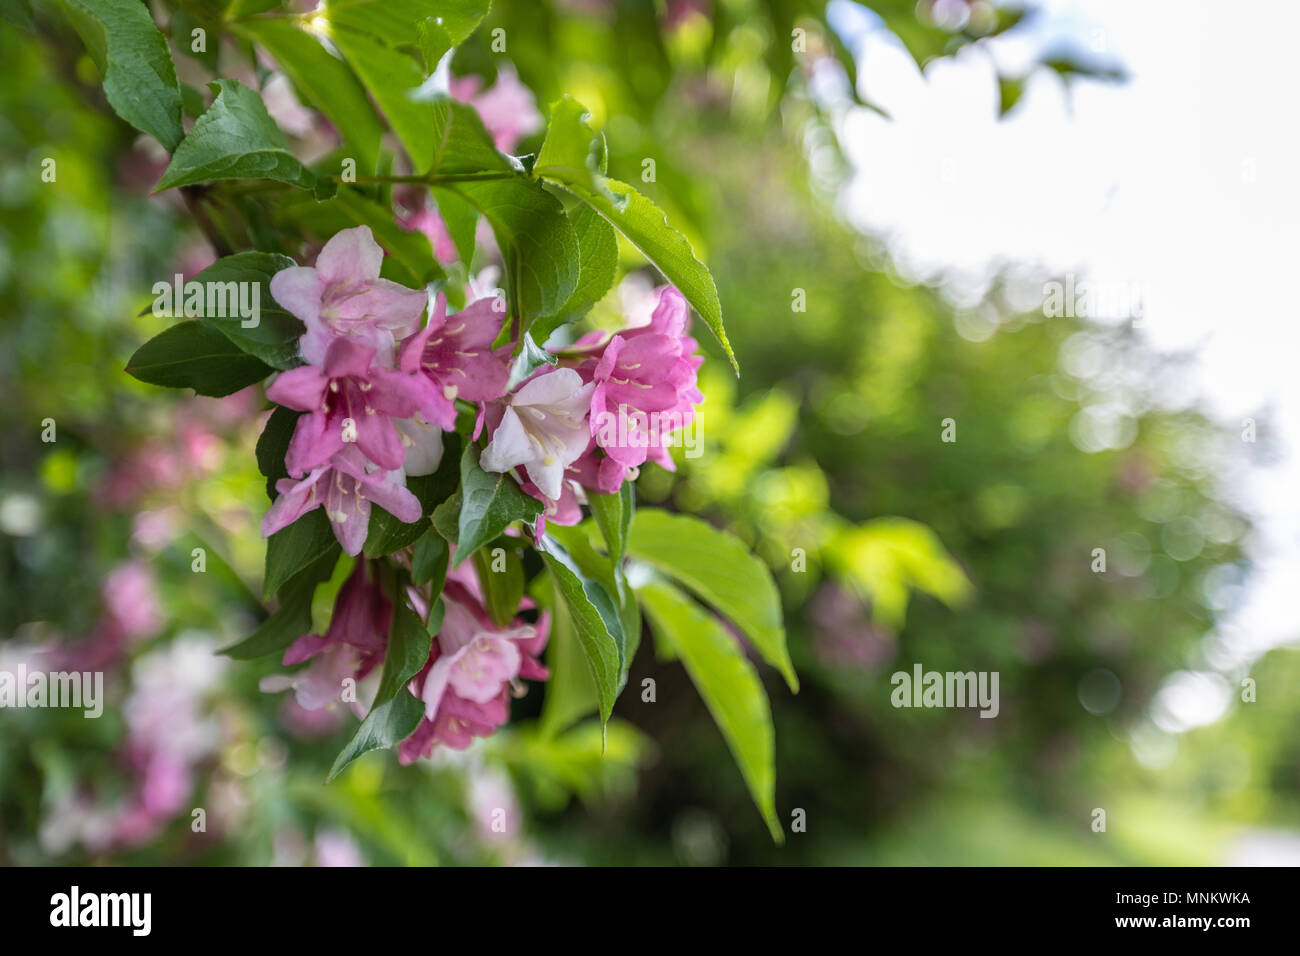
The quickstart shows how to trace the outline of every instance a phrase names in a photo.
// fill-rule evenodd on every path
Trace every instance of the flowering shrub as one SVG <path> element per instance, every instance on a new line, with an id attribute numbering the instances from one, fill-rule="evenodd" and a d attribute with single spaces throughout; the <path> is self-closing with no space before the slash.
<path id="1" fill-rule="evenodd" d="M 188 281 L 160 282 L 154 311 L 183 319 L 137 349 L 127 371 L 144 382 L 220 397 L 262 382 L 271 405 L 255 454 L 271 499 L 260 528 L 267 541 L 264 594 L 271 607 L 256 631 L 224 652 L 236 660 L 278 655 L 285 670 L 262 681 L 266 693 L 289 692 L 305 712 L 349 706 L 361 723 L 333 766 L 331 778 L 368 750 L 395 748 L 403 764 L 492 734 L 510 717 L 510 702 L 550 676 L 540 657 L 549 640 L 570 643 L 578 669 L 545 689 L 547 707 L 570 723 L 591 713 L 608 722 L 641 641 L 643 610 L 662 649 L 679 657 L 723 732 L 770 831 L 780 839 L 773 794 L 773 734 L 765 690 L 737 635 L 796 689 L 775 585 L 765 567 L 743 544 L 695 517 L 636 507 L 635 482 L 648 463 L 672 470 L 671 446 L 698 423 L 700 351 L 690 332 L 693 310 L 737 371 L 711 274 L 653 201 L 608 175 L 605 141 L 582 106 L 567 95 L 551 105 L 540 150 L 519 157 L 509 152 L 544 122 L 529 92 L 507 66 L 488 89 L 477 77 L 451 75 L 452 52 L 475 30 L 489 3 L 426 0 L 353 0 L 300 14 L 263 3 L 233 4 L 221 22 L 196 25 L 192 36 L 214 50 L 230 38 L 255 54 L 247 63 L 227 51 L 202 62 L 212 73 L 208 96 L 180 81 L 163 36 L 140 3 L 73 1 L 74 23 L 100 57 L 107 100 L 122 117 L 169 152 L 155 191 L 177 190 L 219 257 Z M 620 242 L 635 247 L 664 278 L 647 312 L 595 327 L 590 315 L 620 279 Z M 326 626 L 312 627 L 318 591 L 334 600 Z"/>

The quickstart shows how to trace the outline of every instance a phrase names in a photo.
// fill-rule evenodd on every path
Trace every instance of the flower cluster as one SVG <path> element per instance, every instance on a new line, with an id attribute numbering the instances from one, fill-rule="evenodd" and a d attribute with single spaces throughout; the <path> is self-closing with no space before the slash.
<path id="1" fill-rule="evenodd" d="M 648 460 L 673 468 L 668 450 L 674 431 L 690 424 L 702 396 L 696 387 L 697 345 L 687 333 L 690 311 L 677 289 L 663 288 L 652 314 L 618 334 L 592 333 L 563 348 L 511 388 L 512 343 L 503 331 L 508 316 L 498 296 L 470 298 L 464 309 L 449 314 L 446 296 L 410 289 L 380 277 L 383 253 L 366 225 L 338 232 L 321 250 L 314 266 L 283 269 L 269 285 L 275 300 L 305 324 L 298 348 L 304 365 L 281 372 L 266 390 L 271 401 L 300 413 L 288 445 L 277 497 L 261 523 L 266 537 L 322 506 L 344 553 L 357 557 L 366 543 L 373 503 L 406 524 L 421 520 L 424 507 L 407 486 L 407 478 L 431 474 L 441 466 L 444 432 L 455 431 L 460 410 L 474 412 L 473 441 L 487 435 L 478 457 L 483 471 L 514 474 L 524 492 L 543 503 L 543 521 L 576 524 L 587 492 L 613 493 Z M 472 567 L 466 563 L 448 576 L 441 595 L 444 616 L 425 667 L 410 681 L 410 691 L 425 703 L 425 718 L 399 748 L 403 762 L 428 753 L 437 742 L 460 750 L 506 721 L 511 689 L 547 676 L 538 659 L 548 635 L 545 614 L 532 624 L 520 618 L 504 629 L 494 626 Z M 298 706 L 312 711 L 334 705 L 348 680 L 360 682 L 385 658 L 396 596 L 378 573 L 378 562 L 361 559 L 339 592 L 327 633 L 303 635 L 284 654 L 285 667 L 311 661 L 307 668 L 263 681 L 266 691 L 293 689 Z M 409 587 L 402 597 L 427 619 L 429 596 Z"/>

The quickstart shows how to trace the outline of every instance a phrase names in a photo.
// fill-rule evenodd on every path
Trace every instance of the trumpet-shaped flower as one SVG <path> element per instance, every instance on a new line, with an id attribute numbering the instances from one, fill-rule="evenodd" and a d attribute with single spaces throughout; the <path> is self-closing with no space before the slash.
<path id="1" fill-rule="evenodd" d="M 443 592 L 445 614 L 425 669 L 412 681 L 412 689 L 425 704 L 425 719 L 399 747 L 399 757 L 404 764 L 429 753 L 437 742 L 456 749 L 467 748 L 475 737 L 487 736 L 508 719 L 511 689 L 519 679 L 543 680 L 550 676 L 539 660 L 547 639 L 549 620 L 544 614 L 535 625 L 518 622 L 505 629 L 497 629 L 472 591 L 450 576 Z"/>
<path id="2" fill-rule="evenodd" d="M 439 294 L 428 326 L 403 343 L 400 360 L 401 371 L 409 373 L 421 372 L 432 385 L 427 402 L 421 409 L 428 420 L 446 430 L 454 429 L 456 416 L 455 398 L 481 403 L 495 400 L 504 393 L 509 377 L 509 346 L 492 349 L 505 317 L 495 296 L 471 302 L 465 309 L 447 317 L 445 297 Z"/>
<path id="3" fill-rule="evenodd" d="M 263 518 L 262 533 L 265 538 L 291 524 L 308 512 L 323 505 L 334 531 L 345 553 L 354 556 L 360 552 L 367 535 L 372 501 L 403 522 L 413 523 L 421 517 L 422 507 L 419 501 L 405 486 L 405 475 L 400 471 L 370 471 L 362 454 L 350 445 L 334 456 L 327 464 L 314 469 L 301 479 L 280 479 L 276 486 L 279 496 Z"/>
<path id="4" fill-rule="evenodd" d="M 302 357 L 312 365 L 322 364 L 331 341 L 342 336 L 377 351 L 381 364 L 392 365 L 396 342 L 416 329 L 426 304 L 426 293 L 379 277 L 383 253 L 367 225 L 337 232 L 320 251 L 314 267 L 291 267 L 276 273 L 270 281 L 271 294 L 279 304 L 302 321 L 308 327 L 299 344 Z"/>
<path id="5" fill-rule="evenodd" d="M 330 342 L 321 366 L 304 366 L 282 372 L 266 391 L 270 399 L 284 406 L 305 412 L 298 422 L 286 456 L 286 467 L 291 475 L 300 476 L 328 461 L 348 443 L 354 443 L 372 463 L 387 470 L 401 468 L 408 449 L 392 419 L 409 417 L 429 402 L 434 387 L 423 377 L 373 365 L 375 350 L 343 337 Z"/>
<path id="6" fill-rule="evenodd" d="M 528 476 L 546 498 L 556 500 L 562 496 L 564 471 L 587 450 L 591 438 L 586 419 L 593 385 L 583 382 L 578 372 L 567 368 L 554 368 L 545 371 L 528 380 L 508 398 L 502 417 L 480 458 L 480 465 L 485 471 L 501 473 L 518 466 L 526 467 Z"/>

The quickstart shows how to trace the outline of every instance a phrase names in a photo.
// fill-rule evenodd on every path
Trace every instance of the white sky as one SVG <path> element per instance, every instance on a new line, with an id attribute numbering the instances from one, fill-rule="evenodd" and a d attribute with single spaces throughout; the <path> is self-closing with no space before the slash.
<path id="1" fill-rule="evenodd" d="M 1300 34 L 1300 4 L 1249 0 L 1229 5 L 1198 0 L 1045 0 L 1041 16 L 1022 41 L 996 40 L 991 53 L 1011 73 L 1038 49 L 1056 49 L 1062 37 L 1095 59 L 1120 63 L 1130 76 L 1128 84 L 1073 83 L 1068 94 L 1056 75 L 1040 70 L 1013 112 L 999 121 L 996 76 L 988 51 L 974 49 L 928 67 L 924 79 L 898 43 L 841 4 L 836 11 L 841 32 L 858 32 L 859 91 L 892 115 L 890 122 L 859 108 L 842 118 L 840 137 L 858 172 L 847 194 L 850 218 L 887 239 L 913 275 L 984 276 L 992 263 L 1028 263 L 1094 280 L 1141 284 L 1147 293 L 1143 329 L 1160 349 L 1197 349 L 1195 377 L 1214 414 L 1238 430 L 1247 415 L 1259 419 L 1258 443 L 1273 445 L 1279 465 L 1245 467 L 1241 497 L 1260 519 L 1261 535 L 1252 552 L 1257 570 L 1245 606 L 1225 631 L 1239 653 L 1297 639 L 1300 623 L 1291 600 L 1300 576 L 1300 409 L 1300 334 L 1289 290 L 1300 249 L 1300 153 L 1294 37 Z"/>

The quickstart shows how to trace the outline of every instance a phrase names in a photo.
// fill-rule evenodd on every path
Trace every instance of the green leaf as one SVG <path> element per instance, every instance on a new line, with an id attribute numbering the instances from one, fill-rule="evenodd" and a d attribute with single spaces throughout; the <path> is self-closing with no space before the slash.
<path id="1" fill-rule="evenodd" d="M 616 600 L 622 635 L 622 657 L 618 687 L 620 692 L 625 684 L 631 664 L 639 647 L 641 623 L 638 605 L 633 589 L 628 586 L 621 564 L 598 552 L 592 545 L 592 535 L 589 522 L 579 526 L 570 527 L 548 524 L 547 535 L 562 545 L 580 576 L 600 582 L 606 593 Z"/>
<path id="2" fill-rule="evenodd" d="M 602 533 L 612 560 L 617 564 L 626 554 L 628 537 L 635 509 L 635 495 L 633 482 L 623 482 L 618 492 L 611 494 L 588 493 L 588 500 L 592 514 Z"/>
<path id="3" fill-rule="evenodd" d="M 0 0 L 0 18 L 29 33 L 35 33 L 35 27 L 30 0 Z"/>
<path id="4" fill-rule="evenodd" d="M 351 763 L 365 754 L 377 750 L 388 749 L 412 734 L 418 727 L 425 714 L 425 705 L 404 687 L 399 694 L 391 700 L 373 707 L 364 720 L 352 739 L 335 760 L 327 777 L 327 782 L 331 781 Z"/>
<path id="5" fill-rule="evenodd" d="M 199 321 L 185 321 L 167 329 L 144 344 L 136 351 L 126 366 L 126 371 L 138 380 L 155 385 L 176 388 L 193 388 L 197 394 L 218 397 L 228 395 L 261 381 L 271 374 L 273 369 L 255 356 L 246 354 L 221 332 Z"/>
<path id="6" fill-rule="evenodd" d="M 479 451 L 473 443 L 468 443 L 460 460 L 461 500 L 457 524 L 457 548 L 452 567 L 458 566 L 481 546 L 497 537 L 514 521 L 534 522 L 544 508 L 541 502 L 523 492 L 516 480 L 508 473 L 496 474 L 483 471 L 478 464 Z"/>
<path id="7" fill-rule="evenodd" d="M 351 741 L 337 757 L 326 779 L 331 780 L 355 759 L 367 752 L 390 747 L 413 732 L 424 715 L 424 706 L 405 687 L 429 659 L 432 638 L 416 612 L 399 600 L 395 607 L 384 667 L 374 704 Z"/>
<path id="8" fill-rule="evenodd" d="M 498 628 L 507 628 L 517 615 L 524 588 L 524 578 L 523 567 L 518 554 L 513 548 L 501 548 L 501 554 L 490 553 L 487 549 L 478 549 L 473 558 L 477 575 L 483 591 L 486 605 L 490 618 Z"/>
<path id="9" fill-rule="evenodd" d="M 532 326 L 532 333 L 538 342 L 544 344 L 557 327 L 579 320 L 610 291 L 616 279 L 619 259 L 617 237 L 613 227 L 589 206 L 579 204 L 567 213 L 579 245 L 579 277 L 573 292 L 555 316 L 535 321 Z"/>
<path id="10" fill-rule="evenodd" d="M 435 509 L 431 519 L 434 529 L 444 540 L 453 545 L 458 544 L 459 530 L 459 518 L 462 502 L 462 492 L 458 490 Z"/>
<path id="11" fill-rule="evenodd" d="M 551 105 L 551 117 L 545 140 L 533 167 L 533 175 L 581 186 L 593 193 L 605 195 L 611 202 L 616 200 L 605 184 L 607 152 L 603 134 L 595 132 L 588 126 L 591 115 L 582 104 L 567 94 Z"/>
<path id="12" fill-rule="evenodd" d="M 374 172 L 384 129 L 357 78 L 340 59 L 325 49 L 316 37 L 304 31 L 293 20 L 265 18 L 236 22 L 232 29 L 267 49 L 287 75 L 304 102 L 319 109 L 338 129 L 351 156 L 355 157 L 359 169 L 367 175 Z"/>
<path id="13" fill-rule="evenodd" d="M 548 593 L 539 595 L 541 602 L 552 609 L 551 631 L 546 650 L 547 667 L 551 674 L 545 685 L 539 728 L 544 736 L 555 736 L 584 716 L 598 711 L 598 703 L 590 670 L 574 629 L 572 618 L 564 602 L 556 597 L 554 579 L 548 576 L 538 578 Z"/>
<path id="14" fill-rule="evenodd" d="M 441 591 L 442 580 L 447 570 L 449 559 L 449 549 L 446 541 L 431 528 L 415 543 L 411 564 L 412 582 L 417 585 L 423 585 L 427 583 L 435 583 L 435 592 Z"/>
<path id="15" fill-rule="evenodd" d="M 339 547 L 323 506 L 309 512 L 290 525 L 268 537 L 263 589 L 267 599 L 301 570 Z"/>
<path id="16" fill-rule="evenodd" d="M 269 288 L 270 278 L 281 270 L 295 266 L 295 261 L 284 255 L 252 251 L 240 253 L 219 259 L 187 281 L 203 286 L 205 292 L 203 305 L 194 316 L 206 325 L 219 331 L 244 352 L 257 357 L 274 369 L 285 370 L 299 365 L 298 342 L 305 330 L 303 323 L 274 301 Z M 248 302 L 256 293 L 257 325 L 244 327 L 245 319 L 239 314 L 241 301 Z M 181 302 L 172 301 L 172 315 L 190 314 L 183 309 L 185 296 L 182 292 Z"/>
<path id="17" fill-rule="evenodd" d="M 114 111 L 134 128 L 153 136 L 170 152 L 174 152 L 183 139 L 181 91 L 164 35 L 154 25 L 147 6 L 135 0 L 61 0 L 73 25 L 85 43 L 102 76 L 105 94 Z"/>
<path id="18" fill-rule="evenodd" d="M 479 216 L 479 212 L 462 197 L 455 193 L 435 186 L 432 191 L 437 204 L 438 213 L 446 226 L 461 262 L 468 270 L 472 262 L 476 244 L 476 233 Z"/>
<path id="19" fill-rule="evenodd" d="M 259 95 L 233 80 L 218 80 L 208 86 L 218 95 L 177 147 L 166 171 L 154 191 L 218 180 L 239 179 L 267 179 L 281 182 L 320 194 L 322 190 L 332 190 L 331 184 L 321 181 L 289 151 L 285 138 L 268 113 Z"/>
<path id="20" fill-rule="evenodd" d="M 607 722 L 620 689 L 625 671 L 625 653 L 623 628 L 618 605 L 605 586 L 599 580 L 584 573 L 562 544 L 549 535 L 544 535 L 535 546 L 554 577 L 558 592 L 572 618 L 576 636 L 585 653 L 598 700 L 601 720 Z"/>
<path id="21" fill-rule="evenodd" d="M 439 62 L 455 44 L 451 37 L 443 27 L 432 18 L 426 18 L 417 24 L 418 43 L 425 72 L 429 74 L 434 73 Z"/>
<path id="22" fill-rule="evenodd" d="M 390 46 L 410 46 L 419 44 L 419 28 L 423 20 L 433 20 L 453 45 L 458 45 L 468 38 L 486 15 L 491 5 L 490 0 L 337 0 L 323 9 L 322 13 L 332 24 L 368 34 Z"/>
<path id="23" fill-rule="evenodd" d="M 267 478 L 267 496 L 273 500 L 278 496 L 275 485 L 278 480 L 289 477 L 285 464 L 285 456 L 299 417 L 301 413 L 281 406 L 276 406 L 269 417 L 256 445 L 255 454 L 260 473 Z"/>
<path id="24" fill-rule="evenodd" d="M 696 257 L 687 239 L 668 224 L 666 214 L 650 200 L 628 185 L 612 179 L 604 179 L 604 183 L 615 198 L 611 199 L 577 181 L 556 180 L 592 208 L 624 235 L 682 294 L 716 336 L 738 374 L 738 364 L 722 323 L 721 306 L 714 281 L 708 270 Z"/>
<path id="25" fill-rule="evenodd" d="M 433 149 L 428 166 L 421 170 L 437 177 L 470 176 L 479 173 L 517 173 L 521 171 L 517 163 L 498 151 L 477 110 L 472 106 L 439 93 L 421 104 L 431 108 L 433 121 L 430 133 Z"/>
<path id="26" fill-rule="evenodd" d="M 629 535 L 628 554 L 647 563 L 680 582 L 734 623 L 768 662 L 779 670 L 793 692 L 798 690 L 798 679 L 789 657 L 778 591 L 766 566 L 737 539 L 697 518 L 644 508 L 636 513 Z"/>
<path id="27" fill-rule="evenodd" d="M 388 555 L 416 543 L 430 528 L 429 515 L 455 492 L 459 481 L 460 437 L 453 433 L 445 433 L 444 437 L 444 450 L 442 462 L 432 475 L 408 477 L 407 488 L 421 501 L 422 517 L 416 522 L 408 524 L 393 516 L 378 505 L 372 505 L 369 528 L 364 548 L 365 556 L 373 558 Z"/>
<path id="28" fill-rule="evenodd" d="M 577 236 L 559 200 L 538 183 L 522 178 L 457 183 L 447 188 L 461 195 L 487 218 L 493 229 L 511 280 L 512 298 L 522 312 L 522 330 L 526 330 L 536 318 L 555 315 L 563 308 L 577 286 L 580 257 Z"/>
<path id="29" fill-rule="evenodd" d="M 774 732 L 768 699 L 758 676 L 736 641 L 714 617 L 667 582 L 653 580 L 638 591 L 656 632 L 673 646 L 727 742 L 757 807 L 777 844 L 785 840 L 775 812 Z"/>
<path id="30" fill-rule="evenodd" d="M 523 336 L 523 348 L 511 368 L 506 390 L 510 391 L 544 365 L 554 366 L 558 364 L 558 357 L 554 354 L 543 349 L 538 346 L 531 333 L 525 332 Z"/>
<path id="31" fill-rule="evenodd" d="M 249 660 L 284 650 L 297 638 L 311 631 L 313 597 L 318 585 L 331 576 L 341 550 L 336 548 L 325 552 L 286 583 L 280 597 L 279 607 L 248 638 L 218 652 L 234 659 Z"/>
<path id="32" fill-rule="evenodd" d="M 391 50 L 369 34 L 340 29 L 331 32 L 331 38 L 377 103 L 408 153 L 417 172 L 424 172 L 431 163 L 435 148 L 432 110 L 428 103 L 413 99 L 411 93 L 420 86 L 424 78 L 419 66 L 409 57 Z"/>

